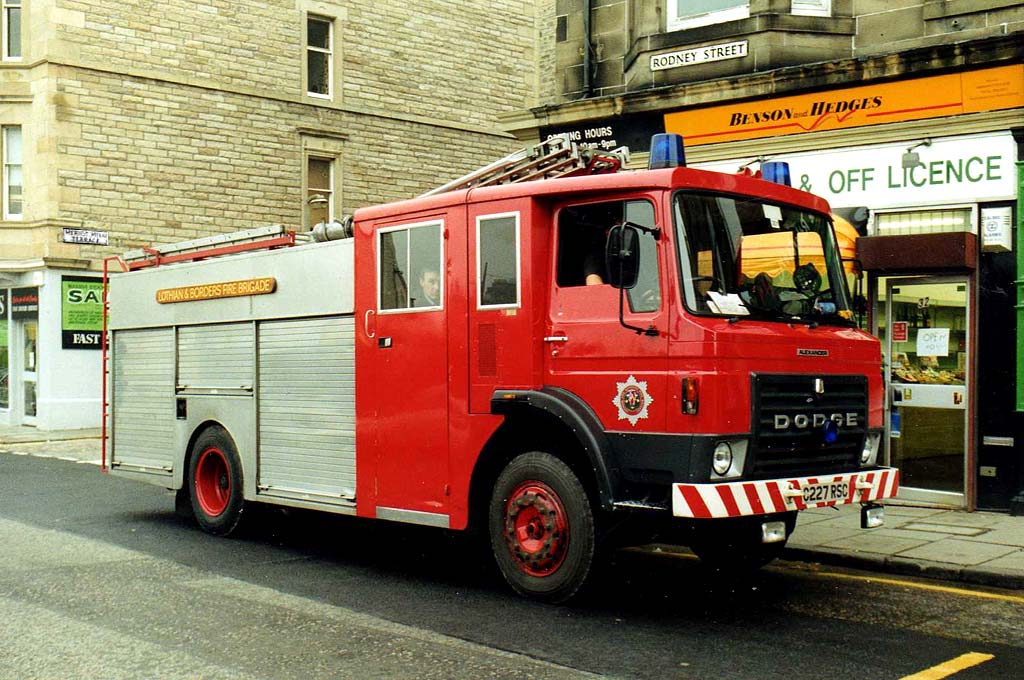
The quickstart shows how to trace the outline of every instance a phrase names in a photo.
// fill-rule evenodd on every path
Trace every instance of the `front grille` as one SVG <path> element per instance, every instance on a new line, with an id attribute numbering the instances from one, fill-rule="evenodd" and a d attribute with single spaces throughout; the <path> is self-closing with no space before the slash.
<path id="1" fill-rule="evenodd" d="M 755 478 L 810 475 L 843 471 L 857 468 L 867 426 L 867 378 L 858 375 L 752 374 L 752 461 L 748 461 L 749 474 Z M 836 442 L 825 444 L 822 428 L 824 419 L 842 420 Z"/>

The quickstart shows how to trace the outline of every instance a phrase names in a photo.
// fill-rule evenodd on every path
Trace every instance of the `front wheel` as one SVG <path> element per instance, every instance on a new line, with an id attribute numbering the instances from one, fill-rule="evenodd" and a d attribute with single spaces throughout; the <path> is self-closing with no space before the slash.
<path id="1" fill-rule="evenodd" d="M 188 481 L 192 512 L 199 526 L 208 533 L 220 536 L 229 535 L 239 526 L 245 507 L 242 485 L 243 481 L 241 464 L 233 440 L 222 428 L 212 427 L 202 432 L 196 440 L 191 452 Z"/>
<path id="2" fill-rule="evenodd" d="M 498 566 L 506 580 L 519 594 L 538 600 L 555 603 L 570 599 L 585 582 L 593 564 L 596 540 L 595 523 L 589 499 L 578 477 L 564 462 L 546 452 L 530 452 L 518 456 L 507 465 L 496 481 L 489 508 L 489 527 L 491 546 Z"/>

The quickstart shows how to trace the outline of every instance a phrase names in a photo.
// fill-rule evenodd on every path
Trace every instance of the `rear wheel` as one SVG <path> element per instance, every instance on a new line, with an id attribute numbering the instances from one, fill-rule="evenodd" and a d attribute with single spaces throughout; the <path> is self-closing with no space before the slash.
<path id="1" fill-rule="evenodd" d="M 242 486 L 243 481 L 241 464 L 233 440 L 222 428 L 212 427 L 200 434 L 192 449 L 189 468 L 189 493 L 193 515 L 201 528 L 212 535 L 227 536 L 239 526 L 245 507 Z"/>
<path id="2" fill-rule="evenodd" d="M 510 585 L 521 595 L 548 602 L 562 602 L 573 596 L 585 582 L 593 564 L 595 547 L 595 523 L 589 499 L 578 477 L 564 462 L 546 452 L 530 452 L 514 458 L 499 476 L 494 488 L 489 508 L 489 527 L 492 550 L 499 568 Z"/>

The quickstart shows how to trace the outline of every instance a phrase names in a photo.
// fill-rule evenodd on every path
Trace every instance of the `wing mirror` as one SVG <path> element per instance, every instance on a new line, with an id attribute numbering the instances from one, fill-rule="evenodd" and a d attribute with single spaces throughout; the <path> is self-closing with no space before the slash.
<path id="1" fill-rule="evenodd" d="M 629 222 L 625 222 L 610 228 L 606 244 L 606 267 L 610 284 L 619 290 L 619 315 L 620 325 L 639 334 L 655 338 L 660 334 L 653 325 L 644 328 L 626 323 L 624 315 L 625 290 L 634 288 L 638 282 L 640 266 L 640 247 L 641 231 L 649 232 L 657 239 L 660 233 L 657 228 L 647 228 Z"/>
<path id="2" fill-rule="evenodd" d="M 609 231 L 606 243 L 606 267 L 609 277 L 609 283 L 614 287 L 622 289 L 630 289 L 636 286 L 638 278 L 640 263 L 640 231 L 635 227 L 627 223 L 614 226 Z"/>

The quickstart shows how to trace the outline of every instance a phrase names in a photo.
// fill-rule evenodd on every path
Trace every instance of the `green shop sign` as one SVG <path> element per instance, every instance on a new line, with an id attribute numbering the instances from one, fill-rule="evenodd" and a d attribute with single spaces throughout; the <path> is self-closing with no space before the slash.
<path id="1" fill-rule="evenodd" d="M 103 324 L 103 288 L 102 279 L 94 277 L 70 276 L 61 276 L 61 312 L 62 348 L 67 349 L 100 349 Z"/>

